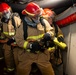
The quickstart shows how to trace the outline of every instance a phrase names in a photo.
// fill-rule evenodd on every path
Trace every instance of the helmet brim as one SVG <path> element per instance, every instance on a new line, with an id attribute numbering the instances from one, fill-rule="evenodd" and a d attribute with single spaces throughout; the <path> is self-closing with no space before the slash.
<path id="1" fill-rule="evenodd" d="M 24 15 L 26 15 L 25 8 L 21 13 Z"/>
<path id="2" fill-rule="evenodd" d="M 35 16 L 35 14 L 30 13 L 24 9 L 22 12 L 23 15 L 26 15 L 27 14 L 31 16 Z"/>

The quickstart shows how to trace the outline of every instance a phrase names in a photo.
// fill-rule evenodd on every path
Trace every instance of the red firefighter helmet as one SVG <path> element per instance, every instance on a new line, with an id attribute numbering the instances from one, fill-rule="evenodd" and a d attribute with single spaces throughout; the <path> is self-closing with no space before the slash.
<path id="1" fill-rule="evenodd" d="M 22 12 L 23 15 L 27 14 L 32 16 L 39 15 L 41 12 L 39 5 L 35 4 L 37 3 L 31 2 L 27 4 L 25 8 Z"/>
<path id="2" fill-rule="evenodd" d="M 9 10 L 10 8 L 10 6 L 6 3 L 1 3 L 0 6 L 0 13 L 2 13 Z"/>
<path id="3" fill-rule="evenodd" d="M 50 17 L 54 16 L 54 12 L 50 9 L 48 8 L 44 8 L 42 14 L 43 17 Z"/>

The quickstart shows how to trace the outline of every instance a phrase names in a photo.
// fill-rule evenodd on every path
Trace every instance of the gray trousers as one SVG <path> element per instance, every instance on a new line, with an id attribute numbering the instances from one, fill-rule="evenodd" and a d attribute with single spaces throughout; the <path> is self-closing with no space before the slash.
<path id="1" fill-rule="evenodd" d="M 55 74 L 56 75 L 63 75 L 63 64 L 56 66 L 55 64 L 53 67 Z"/>

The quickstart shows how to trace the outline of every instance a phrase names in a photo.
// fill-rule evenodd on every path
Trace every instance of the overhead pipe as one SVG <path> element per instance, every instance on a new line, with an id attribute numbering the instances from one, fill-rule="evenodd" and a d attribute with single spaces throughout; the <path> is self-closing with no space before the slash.
<path id="1" fill-rule="evenodd" d="M 37 3 L 40 7 L 44 8 L 48 8 L 52 9 L 59 14 L 59 13 L 60 12 L 60 13 L 66 9 L 68 8 L 66 7 L 72 6 L 72 2 L 71 0 L 58 0 L 61 2 L 55 2 L 55 0 L 49 0 L 45 1 L 47 0 L 43 0 L 41 1 L 35 1 L 35 3 Z M 15 11 L 21 13 L 21 11 L 25 8 L 26 4 L 12 3 L 7 3 L 12 7 L 13 11 Z M 60 10 L 59 12 L 57 11 L 55 10 L 59 10 L 60 8 Z M 76 0 L 74 1 L 73 2 L 76 3 Z M 65 6 L 65 9 L 61 9 L 62 8 L 64 8 Z M 34 1 L 33 0 L 33 2 L 34 2 Z M 52 3 L 52 1 L 53 1 L 53 2 Z"/>
<path id="2" fill-rule="evenodd" d="M 64 27 L 72 23 L 76 22 L 76 12 L 72 14 L 63 19 L 56 21 L 56 24 L 60 27 Z"/>

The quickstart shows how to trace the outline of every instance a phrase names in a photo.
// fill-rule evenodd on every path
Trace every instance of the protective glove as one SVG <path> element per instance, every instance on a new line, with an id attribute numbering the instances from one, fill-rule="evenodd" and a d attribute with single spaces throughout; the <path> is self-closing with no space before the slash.
<path id="1" fill-rule="evenodd" d="M 7 45 L 12 45 L 10 44 L 15 42 L 16 41 L 12 38 L 7 41 Z"/>
<path id="2" fill-rule="evenodd" d="M 33 42 L 31 42 L 30 45 L 30 49 L 32 53 L 37 53 L 35 52 L 41 50 L 41 44 L 40 46 L 39 42 L 35 41 Z"/>
<path id="3" fill-rule="evenodd" d="M 51 39 L 51 35 L 49 33 L 45 33 L 43 39 L 42 38 L 41 43 L 46 47 L 44 48 L 48 48 L 50 44 Z"/>
<path id="4" fill-rule="evenodd" d="M 64 42 L 64 38 L 61 36 L 57 38 L 59 42 Z"/>
<path id="5" fill-rule="evenodd" d="M 52 39 L 50 42 L 49 40 L 47 47 L 54 47 L 55 45 Z"/>
<path id="6" fill-rule="evenodd" d="M 45 33 L 44 38 L 45 41 L 50 41 L 51 39 L 51 35 L 49 33 Z"/>

